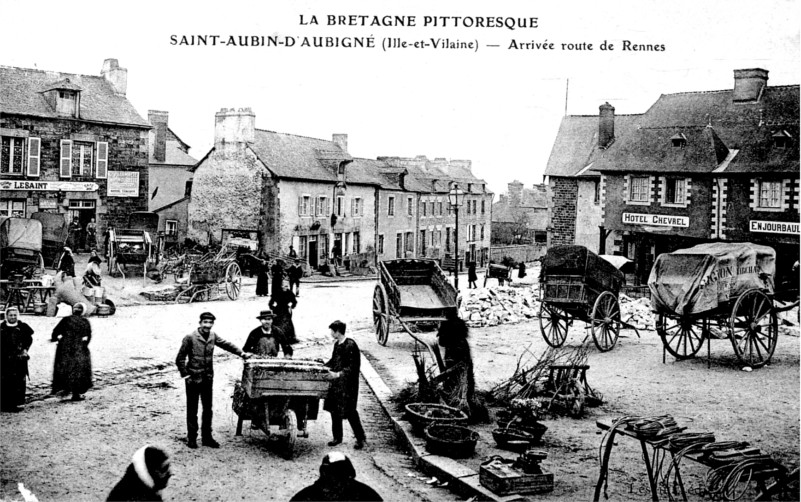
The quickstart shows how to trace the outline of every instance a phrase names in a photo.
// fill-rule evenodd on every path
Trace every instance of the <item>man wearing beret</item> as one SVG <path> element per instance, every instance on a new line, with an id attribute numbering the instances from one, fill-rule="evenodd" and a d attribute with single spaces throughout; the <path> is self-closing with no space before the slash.
<path id="1" fill-rule="evenodd" d="M 198 328 L 184 337 L 176 361 L 180 374 L 186 380 L 187 410 L 187 424 L 188 430 L 187 443 L 190 448 L 197 448 L 198 421 L 197 423 L 198 399 L 202 402 L 202 445 L 219 449 L 219 445 L 212 436 L 212 423 L 213 357 L 214 347 L 218 346 L 245 359 L 249 358 L 251 354 L 243 352 L 240 348 L 222 338 L 211 330 L 216 317 L 209 312 L 205 312 L 200 315 L 200 322 Z"/>

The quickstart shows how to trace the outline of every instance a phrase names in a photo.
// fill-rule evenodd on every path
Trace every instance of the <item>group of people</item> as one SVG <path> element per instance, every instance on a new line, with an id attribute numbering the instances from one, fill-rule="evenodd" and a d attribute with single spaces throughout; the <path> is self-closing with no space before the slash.
<path id="1" fill-rule="evenodd" d="M 97 225 L 94 218 L 91 218 L 84 228 L 80 222 L 78 217 L 74 217 L 72 221 L 68 226 L 67 246 L 74 250 L 87 249 L 95 249 L 97 246 Z"/>
<path id="2" fill-rule="evenodd" d="M 295 296 L 300 296 L 300 281 L 304 274 L 300 260 L 293 256 L 295 250 L 290 247 L 290 264 L 287 268 L 286 263 L 283 259 L 276 259 L 271 262 L 269 258 L 263 251 L 256 255 L 257 263 L 257 273 L 256 296 L 269 296 L 272 291 L 272 296 L 281 291 L 285 279 L 288 283 L 289 289 Z"/>

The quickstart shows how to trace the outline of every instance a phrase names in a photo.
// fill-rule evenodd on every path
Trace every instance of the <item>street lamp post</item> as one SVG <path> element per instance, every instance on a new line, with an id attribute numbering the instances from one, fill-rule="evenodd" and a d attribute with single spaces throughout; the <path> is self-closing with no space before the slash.
<path id="1" fill-rule="evenodd" d="M 448 194 L 448 199 L 450 207 L 455 213 L 455 226 L 454 239 L 455 237 L 454 254 L 455 259 L 454 262 L 455 274 L 454 285 L 456 290 L 459 291 L 459 269 L 458 265 L 459 257 L 459 209 L 462 204 L 464 196 L 464 192 L 458 188 L 458 184 L 454 183 Z"/>

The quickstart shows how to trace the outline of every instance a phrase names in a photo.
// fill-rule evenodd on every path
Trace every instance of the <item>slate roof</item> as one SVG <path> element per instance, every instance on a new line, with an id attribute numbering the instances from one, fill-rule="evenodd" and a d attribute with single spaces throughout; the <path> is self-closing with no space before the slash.
<path id="1" fill-rule="evenodd" d="M 601 158 L 607 155 L 609 149 L 603 150 L 598 147 L 599 115 L 568 115 L 562 119 L 544 174 L 546 176 L 574 177 L 588 166 L 594 163 Z M 615 115 L 615 141 L 612 146 L 634 130 L 642 115 L 638 114 L 622 115 Z M 587 176 L 599 176 L 598 171 L 588 170 L 581 174 Z"/>
<path id="2" fill-rule="evenodd" d="M 181 148 L 182 143 L 168 140 L 166 143 L 165 154 L 165 161 L 160 161 L 156 160 L 152 148 L 150 153 L 149 164 L 154 165 L 177 166 L 186 167 L 196 165 L 198 161 Z"/>
<path id="3" fill-rule="evenodd" d="M 45 100 L 41 92 L 60 82 L 64 84 L 64 79 L 68 78 L 71 84 L 81 89 L 80 108 L 80 119 L 86 121 L 117 124 L 147 128 L 151 127 L 149 123 L 141 117 L 125 96 L 117 95 L 112 85 L 103 76 L 95 76 L 63 73 L 4 66 L 0 66 L 0 111 L 5 114 L 23 115 L 57 119 L 65 118 L 56 113 Z"/>

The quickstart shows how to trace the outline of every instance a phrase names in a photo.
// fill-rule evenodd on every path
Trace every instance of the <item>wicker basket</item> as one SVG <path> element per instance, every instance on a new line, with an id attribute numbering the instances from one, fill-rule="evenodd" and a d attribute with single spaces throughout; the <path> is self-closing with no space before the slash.
<path id="1" fill-rule="evenodd" d="M 445 405 L 430 403 L 411 403 L 406 405 L 407 416 L 414 427 L 421 431 L 433 423 L 455 425 L 466 422 L 468 418 L 466 414 L 460 410 Z"/>
<path id="2" fill-rule="evenodd" d="M 424 432 L 428 451 L 434 454 L 441 455 L 453 458 L 465 458 L 473 455 L 479 437 L 478 433 L 468 428 L 456 425 L 440 424 L 436 423 L 427 427 Z"/>

